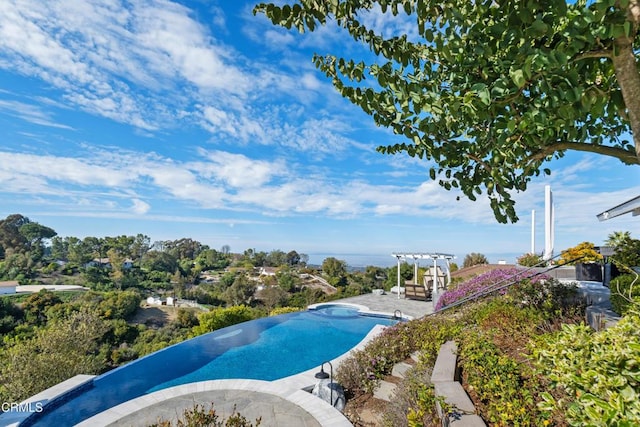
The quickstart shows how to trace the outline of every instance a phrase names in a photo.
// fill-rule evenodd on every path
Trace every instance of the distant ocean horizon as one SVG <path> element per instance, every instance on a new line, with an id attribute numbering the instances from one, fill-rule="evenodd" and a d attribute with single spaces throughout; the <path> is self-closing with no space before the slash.
<path id="1" fill-rule="evenodd" d="M 326 258 L 333 257 L 339 260 L 345 261 L 349 267 L 357 268 L 369 266 L 374 266 L 386 268 L 391 267 L 396 265 L 397 259 L 391 255 L 392 251 L 387 254 L 339 253 L 308 253 L 310 265 L 321 265 Z M 496 264 L 503 261 L 507 264 L 515 264 L 517 258 L 526 252 L 521 254 L 507 253 L 483 253 L 491 264 Z M 467 253 L 460 254 L 452 253 L 456 258 L 452 261 L 458 265 L 461 266 Z M 423 265 L 429 264 L 428 260 L 421 260 L 418 264 Z M 422 251 L 426 253 L 431 251 Z"/>

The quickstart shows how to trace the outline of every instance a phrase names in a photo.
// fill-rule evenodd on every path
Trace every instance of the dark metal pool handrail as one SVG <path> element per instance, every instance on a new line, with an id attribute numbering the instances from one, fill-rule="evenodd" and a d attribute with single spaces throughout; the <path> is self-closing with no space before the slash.
<path id="1" fill-rule="evenodd" d="M 555 265 L 542 271 L 538 271 L 529 276 L 523 277 L 517 277 L 540 267 L 545 263 L 561 256 L 561 254 L 553 257 L 548 260 L 544 260 L 531 267 L 525 269 L 518 272 L 512 276 L 506 278 L 480 291 L 471 294 L 439 309 L 434 311 L 432 315 L 446 310 L 483 297 L 509 287 L 524 279 L 530 279 L 547 273 L 558 268 L 582 259 L 586 256 L 581 256 L 570 260 L 565 263 L 559 265 Z"/>

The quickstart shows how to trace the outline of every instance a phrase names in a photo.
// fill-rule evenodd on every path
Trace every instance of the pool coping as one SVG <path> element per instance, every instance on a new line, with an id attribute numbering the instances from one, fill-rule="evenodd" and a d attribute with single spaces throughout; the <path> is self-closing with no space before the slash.
<path id="1" fill-rule="evenodd" d="M 313 304 L 308 306 L 306 310 L 315 310 L 324 306 L 330 306 L 335 305 L 348 306 L 358 310 L 358 313 L 366 316 L 367 315 L 377 317 L 382 317 L 399 319 L 406 320 L 412 320 L 415 318 L 409 315 L 403 314 L 400 311 L 400 316 L 396 317 L 394 313 L 379 311 L 372 310 L 367 306 L 359 304 L 334 301 L 335 302 L 326 302 Z"/>
<path id="2" fill-rule="evenodd" d="M 40 411 L 45 406 L 51 404 L 55 405 L 56 400 L 63 399 L 72 393 L 80 390 L 85 387 L 89 386 L 97 375 L 89 375 L 79 374 L 38 393 L 20 402 L 18 409 L 0 413 L 0 425 L 7 427 L 17 427 L 35 413 Z"/>
<path id="3" fill-rule="evenodd" d="M 196 393 L 221 390 L 236 390 L 268 394 L 277 396 L 304 409 L 309 414 L 323 427 L 352 427 L 352 425 L 344 415 L 328 403 L 303 390 L 284 389 L 270 381 L 254 380 L 237 380 L 212 380 L 186 384 L 165 389 L 130 400 L 100 413 L 79 423 L 75 427 L 84 427 L 105 426 L 117 422 L 124 417 L 145 409 L 172 398 L 186 396 Z"/>

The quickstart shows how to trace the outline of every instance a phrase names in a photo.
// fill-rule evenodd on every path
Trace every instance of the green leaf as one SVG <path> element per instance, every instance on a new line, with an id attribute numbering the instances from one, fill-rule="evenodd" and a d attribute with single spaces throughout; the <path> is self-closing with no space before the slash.
<path id="1" fill-rule="evenodd" d="M 530 28 L 531 31 L 533 35 L 538 36 L 544 35 L 547 31 L 548 27 L 542 20 L 538 18 L 532 24 Z"/>
<path id="2" fill-rule="evenodd" d="M 518 88 L 522 88 L 524 87 L 526 83 L 526 79 L 524 77 L 524 73 L 522 69 L 518 69 L 514 70 L 510 70 L 510 76 L 512 80 L 518 87 Z"/>
<path id="3" fill-rule="evenodd" d="M 278 18 L 284 21 L 284 20 L 288 19 L 291 14 L 291 7 L 288 5 L 284 5 L 281 10 L 280 18 Z"/>
<path id="4" fill-rule="evenodd" d="M 478 97 L 483 104 L 487 106 L 491 104 L 491 98 L 489 90 L 486 86 L 484 88 L 478 91 Z"/>

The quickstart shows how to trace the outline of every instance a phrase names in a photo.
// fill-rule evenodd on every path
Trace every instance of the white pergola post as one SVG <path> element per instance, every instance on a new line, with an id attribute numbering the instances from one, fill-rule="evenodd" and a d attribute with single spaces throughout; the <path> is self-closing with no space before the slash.
<path id="1" fill-rule="evenodd" d="M 401 257 L 400 256 L 396 255 L 397 259 L 397 298 L 400 299 L 400 281 L 401 277 L 400 272 L 400 261 Z"/>
<path id="2" fill-rule="evenodd" d="M 451 282 L 450 262 L 450 259 L 446 258 L 445 261 L 446 261 L 447 271 L 446 270 L 447 277 L 447 281 L 446 286 L 448 286 Z"/>
<path id="3" fill-rule="evenodd" d="M 535 255 L 535 210 L 532 210 L 531 218 L 531 249 L 530 253 Z"/>
<path id="4" fill-rule="evenodd" d="M 438 277 L 437 272 L 437 258 L 434 258 L 433 260 L 434 266 L 433 277 L 432 296 L 437 294 L 437 281 Z"/>
<path id="5" fill-rule="evenodd" d="M 437 294 L 438 286 L 437 260 L 441 259 L 446 261 L 447 284 L 451 282 L 450 268 L 450 260 L 455 259 L 455 256 L 451 254 L 437 253 L 392 253 L 392 256 L 397 257 L 397 271 L 398 275 L 397 279 L 398 287 L 398 298 L 400 298 L 400 265 L 401 259 L 407 260 L 410 258 L 414 259 L 414 276 L 417 282 L 418 259 L 429 259 L 433 260 L 434 271 L 433 274 L 433 295 Z"/>

